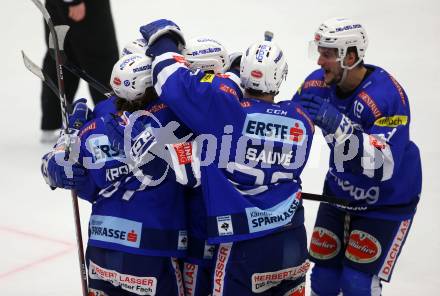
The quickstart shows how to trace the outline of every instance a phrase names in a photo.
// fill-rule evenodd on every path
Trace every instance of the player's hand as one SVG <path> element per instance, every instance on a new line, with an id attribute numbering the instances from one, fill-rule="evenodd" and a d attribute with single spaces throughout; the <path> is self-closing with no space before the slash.
<path id="1" fill-rule="evenodd" d="M 321 97 L 313 94 L 303 94 L 297 102 L 305 109 L 310 116 L 313 122 L 327 133 L 334 134 L 343 119 L 343 115 L 332 105 L 328 101 Z"/>
<path id="2" fill-rule="evenodd" d="M 140 27 L 140 31 L 144 39 L 146 40 L 148 47 L 146 54 L 154 57 L 166 52 L 180 52 L 186 44 L 183 34 L 178 26 L 173 22 L 169 20 L 164 19 L 160 19 Z"/>
<path id="3" fill-rule="evenodd" d="M 49 186 L 68 189 L 75 189 L 75 187 L 84 182 L 84 178 L 86 171 L 78 162 L 80 143 L 80 139 L 77 135 L 77 130 L 71 130 L 76 132 L 70 134 L 63 131 L 57 141 L 51 152 L 44 155 L 42 161 L 41 171 L 46 182 Z"/>
<path id="4" fill-rule="evenodd" d="M 65 151 L 51 151 L 43 156 L 42 160 L 41 171 L 44 179 L 49 186 L 53 188 L 57 188 L 72 189 L 76 190 L 79 188 L 83 187 L 84 184 L 88 182 L 88 178 L 86 170 L 79 164 L 75 163 L 68 165 L 65 163 L 69 164 L 65 159 Z"/>
<path id="5" fill-rule="evenodd" d="M 76 22 L 80 22 L 81 21 L 85 18 L 86 12 L 86 7 L 84 2 L 81 2 L 80 4 L 69 6 L 69 9 L 68 14 L 69 18 Z"/>
<path id="6" fill-rule="evenodd" d="M 87 104 L 87 100 L 84 98 L 80 98 L 74 102 L 72 106 L 73 110 L 71 114 L 68 115 L 69 126 L 67 126 L 71 129 L 78 130 L 87 122 L 92 119 L 91 117 L 92 111 L 88 108 Z"/>

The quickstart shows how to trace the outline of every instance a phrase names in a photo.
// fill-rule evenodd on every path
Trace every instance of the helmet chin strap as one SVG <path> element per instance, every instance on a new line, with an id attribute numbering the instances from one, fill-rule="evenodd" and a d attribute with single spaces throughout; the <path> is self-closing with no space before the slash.
<path id="1" fill-rule="evenodd" d="M 350 70 L 346 67 L 345 66 L 341 79 L 337 82 L 337 86 L 341 87 L 341 86 L 345 81 L 347 77 L 348 73 L 348 70 Z"/>
<path id="2" fill-rule="evenodd" d="M 345 81 L 347 77 L 348 73 L 348 70 L 351 70 L 355 68 L 362 60 L 363 59 L 358 59 L 352 66 L 348 66 L 344 65 L 344 58 L 341 58 L 340 61 L 341 68 L 345 69 L 344 70 L 341 79 L 337 82 L 337 86 L 341 87 L 341 86 Z"/>

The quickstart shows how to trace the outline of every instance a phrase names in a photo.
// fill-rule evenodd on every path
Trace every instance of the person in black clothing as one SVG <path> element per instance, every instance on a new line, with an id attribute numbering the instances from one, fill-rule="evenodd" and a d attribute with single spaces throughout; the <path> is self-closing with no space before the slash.
<path id="1" fill-rule="evenodd" d="M 109 0 L 46 0 L 45 6 L 52 18 L 54 25 L 69 25 L 70 29 L 67 34 L 64 47 L 69 60 L 83 69 L 89 74 L 103 84 L 107 86 L 113 66 L 119 57 L 117 42 Z M 42 114 L 41 128 L 43 132 L 40 142 L 54 142 L 58 136 L 53 132 L 61 127 L 61 113 L 59 100 L 43 82 L 41 98 Z M 65 70 L 64 75 L 66 97 L 68 102 L 72 102 L 79 85 L 79 78 Z M 42 69 L 55 81 L 57 80 L 56 65 L 48 50 L 45 55 Z M 89 87 L 91 95 L 95 104 L 104 99 L 104 95 Z M 48 44 L 49 30 L 45 24 L 45 37 L 46 45 Z"/>

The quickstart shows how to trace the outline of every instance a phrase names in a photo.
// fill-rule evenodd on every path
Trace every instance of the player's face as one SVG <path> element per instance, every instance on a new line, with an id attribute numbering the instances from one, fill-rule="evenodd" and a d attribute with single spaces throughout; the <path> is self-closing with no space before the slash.
<path id="1" fill-rule="evenodd" d="M 324 70 L 324 80 L 327 85 L 334 84 L 338 83 L 342 78 L 343 73 L 343 69 L 341 68 L 337 53 L 337 49 L 331 48 L 318 47 L 319 58 L 317 62 L 320 67 Z"/>

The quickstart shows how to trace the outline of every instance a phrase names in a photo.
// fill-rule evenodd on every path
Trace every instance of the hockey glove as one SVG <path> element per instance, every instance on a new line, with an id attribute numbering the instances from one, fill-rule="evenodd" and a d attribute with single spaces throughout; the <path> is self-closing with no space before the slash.
<path id="1" fill-rule="evenodd" d="M 80 142 L 77 131 L 71 134 L 66 134 L 62 132 L 55 145 L 52 151 L 43 156 L 41 170 L 44 178 L 48 186 L 69 189 L 75 189 L 74 187 L 85 180 L 81 179 L 86 175 L 86 171 L 78 162 Z"/>
<path id="2" fill-rule="evenodd" d="M 143 129 L 142 123 L 138 119 L 133 123 L 130 122 L 130 113 L 126 111 L 120 116 L 113 114 L 104 117 L 104 121 L 106 128 L 106 133 L 108 137 L 111 147 L 116 151 L 124 151 L 124 147 L 131 149 L 133 135 L 139 134 Z M 126 139 L 126 144 L 124 141 L 124 136 Z M 126 127 L 130 126 L 131 130 Z M 127 135 L 124 134 L 127 132 Z"/>
<path id="3" fill-rule="evenodd" d="M 179 27 L 173 22 L 169 20 L 164 19 L 160 19 L 140 27 L 140 31 L 147 43 L 148 47 L 146 54 L 153 57 L 160 55 L 166 52 L 180 52 L 185 45 L 185 40 L 181 31 Z"/>
<path id="4" fill-rule="evenodd" d="M 42 163 L 41 170 L 44 178 L 47 184 L 53 188 L 57 188 L 72 189 L 76 190 L 84 185 L 88 180 L 87 171 L 80 164 L 76 163 L 72 164 L 70 169 L 63 164 L 64 156 L 64 152 L 56 152 L 52 151 L 44 155 L 42 159 Z M 69 169 L 72 172 L 69 175 Z"/>
<path id="5" fill-rule="evenodd" d="M 300 98 L 298 102 L 308 113 L 315 124 L 328 134 L 335 132 L 341 122 L 343 115 L 333 106 L 323 98 L 319 96 L 311 94 L 303 94 Z"/>
<path id="6" fill-rule="evenodd" d="M 71 114 L 70 113 L 68 117 L 69 121 L 69 128 L 71 129 L 78 130 L 88 121 L 92 119 L 91 112 L 87 105 L 87 100 L 84 98 L 80 98 L 74 102 L 72 106 L 73 110 Z"/>

